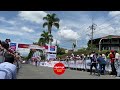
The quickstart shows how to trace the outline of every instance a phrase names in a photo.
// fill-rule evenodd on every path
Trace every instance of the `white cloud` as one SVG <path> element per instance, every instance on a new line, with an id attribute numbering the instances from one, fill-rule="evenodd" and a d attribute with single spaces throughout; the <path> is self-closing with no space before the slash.
<path id="1" fill-rule="evenodd" d="M 109 16 L 107 17 L 101 17 L 97 18 L 95 24 L 97 24 L 96 29 L 94 32 L 94 38 L 98 38 L 109 35 L 118 35 L 118 32 L 120 32 L 120 27 L 119 22 L 120 24 L 119 20 L 120 22 L 120 16 L 115 16 L 119 14 L 120 14 L 120 12 L 116 11 L 110 11 L 107 15 Z M 91 30 L 90 31 L 91 33 Z"/>
<path id="2" fill-rule="evenodd" d="M 21 28 L 22 30 L 26 32 L 31 32 L 29 33 L 34 32 L 34 30 L 24 26 L 24 27 Z"/>
<path id="3" fill-rule="evenodd" d="M 117 24 L 119 24 L 120 22 L 120 11 L 110 11 L 108 15 L 111 17 L 113 17 L 113 19 L 111 21 Z"/>
<path id="4" fill-rule="evenodd" d="M 57 40 L 57 44 L 60 44 L 60 41 L 56 39 L 53 39 L 53 40 L 52 44 L 55 45 L 56 43 Z"/>
<path id="5" fill-rule="evenodd" d="M 22 32 L 14 31 L 4 29 L 0 29 L 0 33 L 6 34 L 9 35 L 17 35 L 22 36 L 24 34 Z"/>
<path id="6" fill-rule="evenodd" d="M 8 23 L 14 25 L 16 22 L 13 20 L 6 20 L 4 17 L 0 17 L 0 21 L 6 23 Z"/>
<path id="7" fill-rule="evenodd" d="M 79 36 L 78 33 L 74 31 L 73 30 L 66 27 L 64 27 L 59 30 L 61 31 L 58 31 L 58 35 L 65 39 L 71 40 L 75 40 L 80 38 L 80 34 Z"/>
<path id="8" fill-rule="evenodd" d="M 0 21 L 4 21 L 2 22 L 6 21 L 4 17 L 0 17 Z"/>
<path id="9" fill-rule="evenodd" d="M 18 15 L 20 17 L 22 18 L 20 19 L 26 20 L 37 23 L 39 24 L 43 22 L 43 17 L 44 17 L 48 14 L 46 12 L 42 11 L 20 11 Z"/>
<path id="10" fill-rule="evenodd" d="M 115 16 L 120 14 L 120 11 L 110 11 L 109 14 L 111 16 Z"/>
<path id="11" fill-rule="evenodd" d="M 60 26 L 61 28 L 64 27 L 62 28 L 67 27 L 76 29 L 78 30 L 76 31 L 85 29 L 90 25 L 90 21 L 88 17 L 83 17 L 82 15 L 82 19 L 80 18 L 81 19 L 76 19 L 72 20 L 70 19 L 60 20 Z"/>
<path id="12" fill-rule="evenodd" d="M 19 43 L 20 42 L 24 41 L 27 43 L 31 42 L 36 42 L 39 40 L 40 34 L 43 32 L 38 30 L 43 30 L 41 29 L 43 28 L 38 26 L 43 24 L 43 17 L 46 16 L 47 13 L 43 11 L 20 11 L 17 17 L 11 18 L 7 20 L 8 19 L 4 17 L 0 17 L 0 22 L 2 22 L 2 24 L 0 26 L 3 29 L 0 29 L 0 33 L 12 35 L 18 35 L 18 37 L 22 35 L 25 37 L 20 37 Z M 82 14 L 79 12 L 65 12 L 63 16 L 60 15 L 63 15 L 62 14 L 58 12 L 59 16 L 61 16 L 60 20 L 60 27 L 59 31 L 56 30 L 56 28 L 52 28 L 53 31 L 52 34 L 53 35 L 55 39 L 54 38 L 53 44 L 55 44 L 57 39 L 58 41 L 57 43 L 60 43 L 63 47 L 66 46 L 66 49 L 70 44 L 66 43 L 68 42 L 71 43 L 71 39 L 72 40 L 78 39 L 79 41 L 80 46 L 85 45 L 90 38 L 90 37 L 85 34 L 91 34 L 91 30 L 86 29 L 91 25 L 91 14 L 87 13 L 89 12 L 85 12 Z M 96 38 L 111 34 L 116 35 L 120 35 L 120 16 L 118 16 L 113 19 L 109 21 L 104 23 L 105 20 L 115 16 L 119 14 L 120 14 L 120 11 L 110 11 L 108 14 L 106 13 L 105 17 L 101 15 L 102 16 L 96 17 L 95 15 L 94 23 L 98 25 L 97 26 L 94 34 L 94 38 Z M 66 42 L 64 44 L 64 46 L 62 42 Z M 99 27 L 102 23 L 103 25 Z M 29 23 L 29 22 L 33 22 L 34 23 Z M 44 29 L 47 30 L 47 27 Z M 83 41 L 84 41 L 84 43 L 80 42 Z M 35 25 L 31 25 L 34 24 L 35 22 Z M 58 33 L 56 34 L 57 31 Z M 80 32 L 80 36 L 79 34 Z M 17 39 L 16 41 L 18 41 Z M 59 41 L 60 39 L 61 41 Z M 9 25 L 10 24 L 12 25 Z M 62 40 L 61 39 L 62 37 Z"/>
<path id="13" fill-rule="evenodd" d="M 107 24 L 103 24 L 101 27 L 97 28 L 96 29 L 94 32 L 94 37 L 97 38 L 102 37 L 108 35 L 114 35 L 116 33 L 114 32 L 115 30 L 112 26 L 111 27 L 109 23 L 105 23 Z"/>

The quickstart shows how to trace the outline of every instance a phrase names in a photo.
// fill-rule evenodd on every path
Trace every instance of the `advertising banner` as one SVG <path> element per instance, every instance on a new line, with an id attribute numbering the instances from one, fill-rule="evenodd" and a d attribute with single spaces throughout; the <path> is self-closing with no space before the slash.
<path id="1" fill-rule="evenodd" d="M 29 47 L 27 48 L 34 49 L 41 49 L 41 50 L 45 49 L 45 47 L 36 45 L 29 45 Z"/>
<path id="2" fill-rule="evenodd" d="M 69 66 L 70 68 L 74 68 L 75 66 L 75 62 L 73 61 L 69 61 Z"/>
<path id="3" fill-rule="evenodd" d="M 18 44 L 18 48 L 29 48 L 29 44 Z"/>
<path id="4" fill-rule="evenodd" d="M 63 63 L 65 67 L 68 67 L 68 63 L 65 61 L 61 61 L 61 63 Z"/>
<path id="5" fill-rule="evenodd" d="M 57 49 L 57 46 L 51 46 L 47 45 L 49 46 L 44 46 L 46 50 L 46 52 L 55 53 L 56 53 Z"/>
<path id="6" fill-rule="evenodd" d="M 16 43 L 10 43 L 10 48 L 14 50 L 16 50 Z"/>
<path id="7" fill-rule="evenodd" d="M 81 64 L 82 64 L 81 60 L 77 60 L 76 62 L 76 66 L 77 68 L 81 68 Z"/>
<path id="8" fill-rule="evenodd" d="M 56 54 L 47 54 L 47 60 L 52 60 L 56 59 Z"/>

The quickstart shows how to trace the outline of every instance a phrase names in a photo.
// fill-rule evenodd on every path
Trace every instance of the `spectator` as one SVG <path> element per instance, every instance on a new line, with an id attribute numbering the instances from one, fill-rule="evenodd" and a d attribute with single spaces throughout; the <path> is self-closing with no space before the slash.
<path id="1" fill-rule="evenodd" d="M 20 54 L 21 53 L 15 52 L 15 60 L 17 68 L 17 70 L 19 70 L 21 66 L 20 65 L 20 57 L 21 59 Z"/>
<path id="2" fill-rule="evenodd" d="M 9 44 L 11 40 L 10 39 L 6 39 L 6 40 L 1 42 L 2 47 L 6 49 L 7 51 L 9 48 Z"/>
<path id="3" fill-rule="evenodd" d="M 104 58 L 103 56 L 102 58 L 102 54 L 100 54 L 97 60 L 99 64 L 100 72 L 101 75 L 103 70 L 103 74 L 105 74 L 105 68 L 106 62 Z"/>
<path id="4" fill-rule="evenodd" d="M 115 54 L 114 50 L 111 50 L 110 56 L 108 57 L 110 57 L 111 67 L 112 70 L 111 75 L 116 75 L 117 77 L 117 73 L 115 67 Z"/>
<path id="5" fill-rule="evenodd" d="M 38 64 L 38 59 L 37 58 L 41 56 L 39 55 L 41 55 L 39 51 L 35 49 L 34 52 L 33 57 L 34 57 L 36 68 Z"/>
<path id="6" fill-rule="evenodd" d="M 38 59 L 36 57 L 35 60 L 34 58 L 36 67 L 38 66 Z"/>
<path id="7" fill-rule="evenodd" d="M 4 50 L 1 46 L 0 49 L 0 63 L 4 62 Z"/>
<path id="8" fill-rule="evenodd" d="M 98 73 L 98 77 L 100 75 L 97 68 L 97 58 L 95 52 L 91 52 L 93 53 L 90 55 L 91 62 L 90 69 L 90 76 L 92 73 L 92 67 L 93 69 L 93 66 Z M 94 73 L 95 75 L 95 72 Z"/>
<path id="9" fill-rule="evenodd" d="M 38 56 L 37 58 L 38 62 L 38 66 L 40 66 L 41 58 L 41 56 Z M 55 58 L 54 60 L 56 60 Z"/>
<path id="10" fill-rule="evenodd" d="M 5 61 L 9 61 L 10 63 L 14 63 L 14 54 L 12 50 L 7 50 L 9 51 L 5 51 L 4 55 Z"/>
<path id="11" fill-rule="evenodd" d="M 116 50 L 115 52 L 115 67 L 117 75 L 118 78 L 120 75 L 120 55 Z"/>
<path id="12" fill-rule="evenodd" d="M 118 60 L 120 54 L 116 51 L 115 52 L 115 60 Z"/>
<path id="13" fill-rule="evenodd" d="M 117 73 L 117 77 L 120 77 L 120 57 L 119 55 L 117 62 L 115 62 L 115 66 Z"/>
<path id="14" fill-rule="evenodd" d="M 14 63 L 14 58 L 4 60 L 6 61 L 0 64 L 0 79 L 16 79 L 16 66 L 13 64 Z M 13 59 L 13 60 L 12 60 Z"/>
<path id="15" fill-rule="evenodd" d="M 103 57 L 106 62 L 107 59 L 106 57 L 105 54 L 102 54 L 102 59 Z"/>

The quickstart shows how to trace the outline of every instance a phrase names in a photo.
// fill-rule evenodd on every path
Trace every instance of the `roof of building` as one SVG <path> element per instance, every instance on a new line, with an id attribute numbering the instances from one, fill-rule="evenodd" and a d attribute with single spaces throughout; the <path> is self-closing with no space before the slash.
<path id="1" fill-rule="evenodd" d="M 120 38 L 120 36 L 116 35 L 109 35 L 99 38 L 95 38 L 97 39 L 101 39 L 101 38 L 105 39 L 116 38 Z M 95 39 L 94 38 L 94 40 L 95 40 Z"/>

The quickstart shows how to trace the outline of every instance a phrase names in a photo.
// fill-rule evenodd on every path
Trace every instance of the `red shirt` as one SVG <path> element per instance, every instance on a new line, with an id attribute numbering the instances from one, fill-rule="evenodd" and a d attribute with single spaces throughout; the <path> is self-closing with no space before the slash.
<path id="1" fill-rule="evenodd" d="M 111 63 L 113 63 L 115 59 L 115 56 L 112 54 L 110 54 L 110 59 Z"/>

